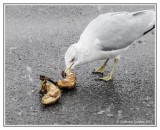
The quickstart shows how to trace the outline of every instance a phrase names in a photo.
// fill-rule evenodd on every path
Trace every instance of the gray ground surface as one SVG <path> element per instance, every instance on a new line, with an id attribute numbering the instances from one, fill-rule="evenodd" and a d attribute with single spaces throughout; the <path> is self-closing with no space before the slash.
<path id="1" fill-rule="evenodd" d="M 115 6 L 111 5 L 98 7 L 97 5 L 89 6 L 57 6 L 13 6 L 6 6 L 5 11 L 5 125 L 12 125 L 78 125 L 126 125 L 124 124 L 148 125 L 155 124 L 155 45 L 154 30 L 131 45 L 130 49 L 124 54 L 120 60 L 112 81 L 106 82 L 95 80 L 103 75 L 92 75 L 92 70 L 103 62 L 99 61 L 80 66 L 74 69 L 78 79 L 76 89 L 69 91 L 63 91 L 61 99 L 54 105 L 47 107 L 43 106 L 40 102 L 41 96 L 38 94 L 40 86 L 39 74 L 43 74 L 56 80 L 61 78 L 59 70 L 64 69 L 64 53 L 70 45 L 78 41 L 80 35 L 89 22 L 101 13 L 116 11 L 134 11 L 148 9 L 154 9 L 154 6 L 142 5 L 121 5 Z M 111 68 L 113 61 L 109 61 L 109 66 L 105 74 L 107 74 Z"/>

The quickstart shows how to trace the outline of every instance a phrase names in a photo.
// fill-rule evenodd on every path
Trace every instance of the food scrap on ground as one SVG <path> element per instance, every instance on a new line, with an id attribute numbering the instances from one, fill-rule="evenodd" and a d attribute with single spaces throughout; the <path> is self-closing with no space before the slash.
<path id="1" fill-rule="evenodd" d="M 41 84 L 40 91 L 41 94 L 45 94 L 44 95 L 41 100 L 41 103 L 45 105 L 53 104 L 54 103 L 61 97 L 61 93 L 60 89 L 56 86 L 54 81 L 47 77 L 42 75 L 40 75 Z M 47 83 L 47 81 L 50 81 L 50 83 Z"/>
<path id="2" fill-rule="evenodd" d="M 55 85 L 51 83 L 47 83 L 46 86 L 46 91 L 47 93 L 42 97 L 41 102 L 42 104 L 47 105 L 55 103 L 61 96 L 61 92 L 59 88 L 58 89 L 56 85 L 55 87 Z"/>
<path id="3" fill-rule="evenodd" d="M 62 71 L 62 77 L 64 77 L 64 79 L 63 80 L 59 80 L 58 79 L 57 84 L 60 89 L 71 89 L 75 88 L 76 84 L 76 77 L 74 73 L 72 72 L 71 72 L 64 74 L 65 72 Z"/>
<path id="4" fill-rule="evenodd" d="M 43 75 L 40 75 L 41 84 L 40 89 L 40 93 L 45 95 L 41 98 L 41 103 L 45 105 L 47 105 L 55 103 L 61 96 L 61 90 L 59 89 L 69 89 L 67 90 L 75 88 L 76 84 L 76 77 L 74 73 L 70 71 L 66 72 L 62 71 L 62 77 L 65 79 L 59 80 L 56 82 L 47 77 Z M 51 83 L 47 83 L 48 80 Z"/>

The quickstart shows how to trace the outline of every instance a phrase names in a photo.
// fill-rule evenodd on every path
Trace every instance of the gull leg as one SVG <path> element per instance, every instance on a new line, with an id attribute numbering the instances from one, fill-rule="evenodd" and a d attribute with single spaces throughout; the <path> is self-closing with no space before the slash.
<path id="1" fill-rule="evenodd" d="M 107 65 L 107 62 L 110 60 L 108 59 L 107 59 L 102 66 L 99 67 L 95 69 L 92 73 L 103 73 L 104 72 Z"/>
<path id="2" fill-rule="evenodd" d="M 112 79 L 115 68 L 118 63 L 118 58 L 116 58 L 115 57 L 114 62 L 111 72 L 106 76 L 102 78 L 99 79 L 101 80 L 108 81 Z"/>

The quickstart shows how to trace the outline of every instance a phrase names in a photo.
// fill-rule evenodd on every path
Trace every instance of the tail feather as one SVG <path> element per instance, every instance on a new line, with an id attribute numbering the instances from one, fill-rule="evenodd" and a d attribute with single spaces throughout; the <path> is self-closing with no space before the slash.
<path id="1" fill-rule="evenodd" d="M 155 28 L 155 25 L 153 25 L 153 27 L 142 34 L 145 35 L 146 34 Z"/>
<path id="2" fill-rule="evenodd" d="M 155 11 L 151 10 L 142 10 L 144 11 L 133 12 L 132 15 L 134 17 L 140 18 L 144 20 L 148 25 L 146 26 L 148 26 L 146 30 L 144 31 L 143 35 L 147 34 L 149 32 L 155 28 Z"/>

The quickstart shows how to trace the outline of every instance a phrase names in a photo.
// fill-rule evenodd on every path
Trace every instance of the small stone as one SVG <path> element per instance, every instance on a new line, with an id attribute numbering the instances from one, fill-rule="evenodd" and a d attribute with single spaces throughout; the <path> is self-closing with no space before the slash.
<path id="1" fill-rule="evenodd" d="M 104 110 L 102 110 L 97 113 L 98 114 L 102 114 L 106 111 Z"/>
<path id="2" fill-rule="evenodd" d="M 30 92 L 34 93 L 36 91 L 34 89 Z"/>
<path id="3" fill-rule="evenodd" d="M 23 114 L 20 112 L 18 112 L 18 116 L 21 116 Z"/>
<path id="4" fill-rule="evenodd" d="M 122 110 L 118 110 L 118 114 L 122 114 Z"/>
<path id="5" fill-rule="evenodd" d="M 33 112 L 30 114 L 33 116 L 36 114 Z"/>
<path id="6" fill-rule="evenodd" d="M 151 104 L 147 104 L 147 107 L 151 106 L 149 105 Z"/>
<path id="7" fill-rule="evenodd" d="M 142 43 L 141 39 L 140 41 L 139 39 L 138 43 Z"/>
<path id="8" fill-rule="evenodd" d="M 109 113 L 106 115 L 110 117 L 114 115 L 110 113 Z"/>
<path id="9" fill-rule="evenodd" d="M 148 96 L 144 99 L 148 101 L 152 98 Z"/>

